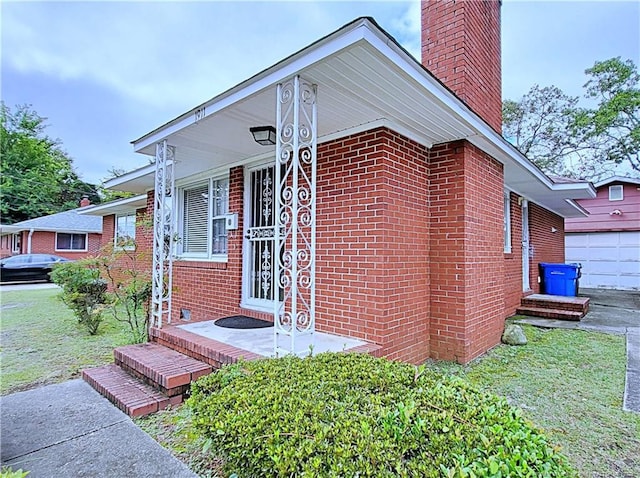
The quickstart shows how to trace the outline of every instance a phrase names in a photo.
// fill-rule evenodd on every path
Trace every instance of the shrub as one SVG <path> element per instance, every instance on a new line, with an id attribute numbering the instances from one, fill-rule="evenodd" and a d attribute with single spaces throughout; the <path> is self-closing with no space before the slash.
<path id="1" fill-rule="evenodd" d="M 132 342 L 141 343 L 146 341 L 149 322 L 149 303 L 152 293 L 152 285 L 150 276 L 151 258 L 148 252 L 139 249 L 135 241 L 131 240 L 116 247 L 112 243 L 105 246 L 95 260 L 101 274 L 107 281 L 109 285 L 108 298 L 108 305 L 115 319 L 126 324 L 129 328 Z"/>
<path id="2" fill-rule="evenodd" d="M 3 466 L 0 470 L 0 478 L 22 478 L 26 477 L 29 473 L 29 471 L 24 471 L 21 469 L 14 471 L 9 467 Z"/>
<path id="3" fill-rule="evenodd" d="M 61 263 L 55 266 L 51 274 L 52 280 L 62 288 L 61 297 L 64 303 L 72 309 L 80 324 L 85 327 L 90 335 L 96 335 L 100 324 L 103 320 L 103 312 L 105 307 L 107 284 L 105 280 L 101 279 L 99 271 L 95 267 L 93 259 L 85 259 L 74 262 Z"/>
<path id="4" fill-rule="evenodd" d="M 195 428 L 207 438 L 207 448 L 218 452 L 225 461 L 225 471 L 239 476 L 374 477 L 432 477 L 517 476 L 550 477 L 576 476 L 563 457 L 550 445 L 545 436 L 502 399 L 476 390 L 460 378 L 444 376 L 432 371 L 361 354 L 326 354 L 303 359 L 291 357 L 233 364 L 192 384 L 192 395 L 187 404 L 192 409 Z"/>

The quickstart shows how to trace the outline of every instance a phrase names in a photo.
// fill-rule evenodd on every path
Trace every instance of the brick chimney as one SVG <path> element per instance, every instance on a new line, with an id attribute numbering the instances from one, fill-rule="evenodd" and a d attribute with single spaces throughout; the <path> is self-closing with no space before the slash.
<path id="1" fill-rule="evenodd" d="M 502 123 L 501 112 L 501 47 L 500 16 L 501 0 L 422 0 L 421 6 L 422 34 L 422 64 L 498 132 L 501 132 Z"/>
<path id="2" fill-rule="evenodd" d="M 85 207 L 91 205 L 91 202 L 88 196 L 86 195 L 84 195 L 81 199 L 79 204 L 81 208 L 82 207 Z"/>

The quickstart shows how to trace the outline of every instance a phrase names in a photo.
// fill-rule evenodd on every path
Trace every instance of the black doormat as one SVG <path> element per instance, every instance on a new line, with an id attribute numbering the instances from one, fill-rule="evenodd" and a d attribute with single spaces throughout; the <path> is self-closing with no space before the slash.
<path id="1" fill-rule="evenodd" d="M 214 322 L 215 325 L 226 328 L 237 329 L 253 329 L 271 327 L 273 326 L 273 323 L 265 320 L 239 315 L 233 316 L 219 319 Z"/>

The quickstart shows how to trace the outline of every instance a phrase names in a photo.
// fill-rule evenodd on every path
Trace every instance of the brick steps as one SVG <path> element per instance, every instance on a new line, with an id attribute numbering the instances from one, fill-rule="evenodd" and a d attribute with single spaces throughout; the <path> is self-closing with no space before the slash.
<path id="1" fill-rule="evenodd" d="M 127 372 L 159 390 L 167 396 L 182 395 L 188 391 L 191 382 L 214 371 L 211 366 L 163 346 L 153 343 L 142 343 L 144 344 L 131 345 L 119 347 L 114 350 L 114 363 Z"/>
<path id="2" fill-rule="evenodd" d="M 108 399 L 129 416 L 136 417 L 147 415 L 172 406 L 179 405 L 183 399 L 182 395 L 171 397 L 165 395 L 133 377 L 115 364 L 83 370 L 82 375 L 83 379 L 102 395 Z"/>
<path id="3" fill-rule="evenodd" d="M 213 368 L 207 364 L 156 343 L 145 343 L 120 347 L 114 350 L 114 364 L 83 370 L 82 375 L 84 380 L 128 415 L 134 417 L 142 416 L 154 413 L 167 407 L 181 404 L 189 390 L 191 382 L 212 372 Z"/>
<path id="4" fill-rule="evenodd" d="M 517 314 L 530 316 L 541 317 L 552 319 L 579 321 L 582 317 L 582 313 L 577 311 L 557 309 L 534 307 L 519 307 L 516 312 Z"/>
<path id="5" fill-rule="evenodd" d="M 554 319 L 578 321 L 587 314 L 589 307 L 589 298 L 583 297 L 569 297 L 539 294 L 533 294 L 526 297 L 521 300 L 521 305 L 516 311 L 517 314 L 548 318 Z"/>
<path id="6" fill-rule="evenodd" d="M 217 370 L 226 364 L 236 363 L 240 359 L 248 361 L 264 358 L 262 355 L 240 349 L 230 345 L 175 327 L 170 326 L 161 328 L 150 328 L 149 333 L 149 337 L 151 341 L 207 364 Z"/>

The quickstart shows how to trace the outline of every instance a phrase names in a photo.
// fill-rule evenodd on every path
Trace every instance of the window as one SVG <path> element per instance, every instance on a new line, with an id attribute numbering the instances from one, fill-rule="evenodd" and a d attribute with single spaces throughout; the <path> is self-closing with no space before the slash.
<path id="1" fill-rule="evenodd" d="M 12 235 L 12 252 L 15 253 L 20 253 L 21 251 L 21 233 L 17 233 Z"/>
<path id="2" fill-rule="evenodd" d="M 510 212 L 511 208 L 511 203 L 510 194 L 508 191 L 504 193 L 504 253 L 511 253 L 512 249 L 511 238 L 511 216 Z"/>
<path id="3" fill-rule="evenodd" d="M 136 216 L 134 212 L 129 214 L 116 216 L 114 244 L 117 248 L 128 249 L 133 249 L 135 245 Z"/>
<path id="4" fill-rule="evenodd" d="M 87 234 L 65 233 L 56 233 L 56 250 L 61 251 L 87 251 Z"/>
<path id="5" fill-rule="evenodd" d="M 180 254 L 186 257 L 221 258 L 227 254 L 227 243 L 226 216 L 228 212 L 228 179 L 211 179 L 206 182 L 183 188 L 181 194 Z"/>
<path id="6" fill-rule="evenodd" d="M 623 185 L 614 185 L 609 187 L 609 201 L 619 201 L 623 200 Z"/>

